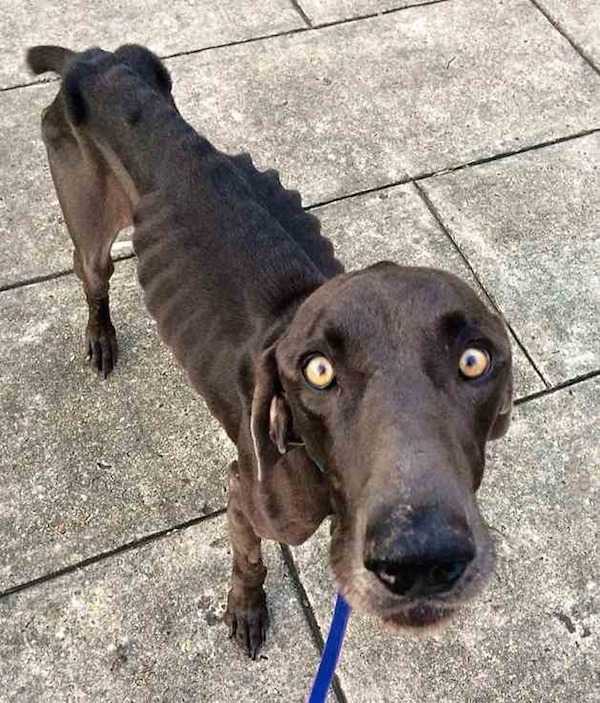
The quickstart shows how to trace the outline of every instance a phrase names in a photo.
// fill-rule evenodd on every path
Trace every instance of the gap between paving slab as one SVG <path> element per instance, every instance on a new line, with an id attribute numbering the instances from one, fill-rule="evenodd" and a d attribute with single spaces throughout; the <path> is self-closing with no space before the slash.
<path id="1" fill-rule="evenodd" d="M 531 355 L 521 341 L 513 328 L 504 316 L 493 295 L 485 286 L 477 272 L 452 235 L 450 231 L 444 223 L 438 211 L 425 191 L 416 181 L 414 185 L 418 193 L 436 221 L 439 226 L 453 246 L 473 278 L 484 293 L 489 303 L 498 313 L 503 319 L 510 334 L 517 345 L 520 353 L 525 356 L 530 365 L 543 384 L 548 388 L 550 384 L 546 380 Z"/>
<path id="2" fill-rule="evenodd" d="M 600 23 L 600 8 L 596 0 L 529 0 L 541 12 L 557 31 L 561 33 L 574 49 L 600 76 L 600 44 L 596 30 Z"/>
<path id="3" fill-rule="evenodd" d="M 310 26 L 318 28 L 348 21 L 358 21 L 419 6 L 432 5 L 451 0 L 297 0 L 291 0 L 301 6 L 303 15 Z"/>
<path id="4" fill-rule="evenodd" d="M 83 359 L 83 332 L 87 318 L 79 280 L 74 276 L 2 293 L 2 356 L 0 405 L 4 426 L 0 439 L 0 532 L 2 536 L 2 558 L 0 562 L 0 591 L 133 540 L 148 533 L 167 528 L 224 506 L 227 464 L 233 457 L 233 447 L 159 340 L 154 325 L 145 312 L 132 261 L 120 263 L 113 278 L 113 317 L 121 347 L 119 367 L 105 383 L 92 374 Z"/>
<path id="5" fill-rule="evenodd" d="M 157 532 L 150 533 L 131 541 L 104 552 L 100 552 L 80 561 L 68 565 L 58 570 L 46 573 L 36 578 L 12 586 L 0 593 L 0 599 L 34 588 L 53 580 L 73 573 L 97 563 L 162 539 L 220 516 L 226 512 L 226 507 L 217 510 L 188 520 L 182 523 L 172 525 Z"/>
<path id="6" fill-rule="evenodd" d="M 414 0 L 408 4 L 390 7 L 380 11 L 373 11 L 334 20 L 325 21 L 321 23 L 313 23 L 296 0 L 288 0 L 302 21 L 301 25 L 290 29 L 261 34 L 256 34 L 247 38 L 233 39 L 220 43 L 210 43 L 203 46 L 164 53 L 158 50 L 158 45 L 148 40 L 137 39 L 137 43 L 145 44 L 163 60 L 184 56 L 188 56 L 214 50 L 263 41 L 280 37 L 288 36 L 301 32 L 307 32 L 363 20 L 394 13 L 416 7 L 421 7 L 449 2 L 453 0 Z M 33 78 L 27 80 L 0 87 L 0 93 L 52 82 L 56 82 L 58 78 L 45 77 Z M 62 37 L 55 41 L 64 46 L 72 47 Z M 125 41 L 116 41 L 114 46 L 102 45 L 105 49 L 115 48 Z M 31 76 L 26 66 L 24 57 L 21 69 Z M 33 39 L 30 43 L 22 42 L 23 47 L 33 45 L 37 42 Z M 40 40 L 36 43 L 51 43 L 47 38 Z M 81 48 L 80 44 L 72 44 L 73 49 Z M 90 42 L 84 46 L 91 46 Z M 373 0 L 367 0 L 368 4 Z"/>
<path id="7" fill-rule="evenodd" d="M 526 0 L 507 3 L 451 1 L 310 32 L 268 40 L 257 53 L 255 46 L 234 47 L 214 61 L 212 55 L 168 62 L 175 78 L 175 96 L 184 114 L 198 114 L 204 121 L 212 110 L 220 116 L 207 136 L 226 150 L 246 146 L 260 162 L 280 168 L 289 182 L 298 184 L 308 203 L 315 203 L 369 187 L 381 186 L 407 176 L 434 172 L 497 153 L 517 149 L 599 126 L 600 104 L 596 87 L 599 79 L 562 38 Z M 265 89 L 273 64 L 277 66 L 277 82 Z M 548 99 L 562 85 L 560 101 Z M 436 109 L 441 94 L 445 97 L 443 113 Z M 468 27 L 468 40 L 456 41 Z M 293 163 L 300 147 L 302 164 Z M 319 174 L 309 173 L 312 164 L 318 167 Z M 547 60 L 540 64 L 540 50 Z"/>

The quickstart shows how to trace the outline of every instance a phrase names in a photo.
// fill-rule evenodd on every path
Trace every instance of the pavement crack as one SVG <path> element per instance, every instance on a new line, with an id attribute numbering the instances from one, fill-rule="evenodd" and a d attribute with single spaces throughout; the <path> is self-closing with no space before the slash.
<path id="1" fill-rule="evenodd" d="M 49 281 L 72 275 L 75 273 L 73 269 L 64 269 L 61 270 L 28 278 L 2 285 L 0 285 L 0 293 Z M 114 264 L 115 263 L 128 260 L 135 257 L 134 252 L 111 257 Z"/>
<path id="2" fill-rule="evenodd" d="M 585 130 L 529 145 L 516 149 L 500 152 L 436 171 L 428 172 L 423 172 L 411 178 L 412 181 L 417 182 L 458 172 L 467 169 L 516 156 L 571 141 L 587 137 L 600 132 L 600 127 L 594 127 Z"/>
<path id="3" fill-rule="evenodd" d="M 281 552 L 299 602 L 306 619 L 314 644 L 321 655 L 324 647 L 324 639 L 309 598 L 301 580 L 296 564 L 289 546 L 284 544 L 280 543 Z M 347 703 L 347 699 L 340 682 L 337 674 L 335 674 L 331 686 L 338 703 Z"/>
<path id="4" fill-rule="evenodd" d="M 290 0 L 291 5 L 297 13 L 308 27 L 312 27 L 313 24 L 310 18 L 306 13 L 298 1 L 299 0 Z"/>
<path id="5" fill-rule="evenodd" d="M 521 397 L 514 401 L 514 405 L 517 406 L 546 396 L 593 379 L 600 376 L 600 370 L 595 370 L 578 376 L 577 376 L 555 385 Z"/>
<path id="6" fill-rule="evenodd" d="M 194 49 L 187 49 L 167 54 L 159 55 L 160 60 L 167 60 L 184 56 L 189 56 L 214 50 L 260 42 L 307 32 L 312 32 L 383 16 L 449 2 L 451 0 L 432 0 L 416 5 L 403 6 L 382 11 L 332 21 L 315 25 L 306 14 L 296 0 L 290 0 L 307 25 L 303 27 L 298 27 L 278 32 L 264 34 L 201 47 Z M 27 81 L 12 85 L 0 87 L 0 93 L 50 83 L 57 82 L 60 78 L 42 78 L 37 80 Z"/>
<path id="7" fill-rule="evenodd" d="M 571 46 L 579 55 L 592 69 L 596 74 L 600 76 L 600 68 L 595 63 L 591 56 L 579 45 L 561 25 L 558 21 L 554 19 L 550 13 L 545 8 L 541 6 L 538 0 L 530 0 L 531 4 L 539 11 L 554 28 Z"/>
<path id="8" fill-rule="evenodd" d="M 221 516 L 226 512 L 226 508 L 221 508 L 208 514 L 202 515 L 152 533 L 105 551 L 41 576 L 13 586 L 0 592 L 0 600 L 37 586 L 70 574 L 115 556 L 138 548 L 170 536 L 174 533 L 193 527 L 207 521 Z"/>

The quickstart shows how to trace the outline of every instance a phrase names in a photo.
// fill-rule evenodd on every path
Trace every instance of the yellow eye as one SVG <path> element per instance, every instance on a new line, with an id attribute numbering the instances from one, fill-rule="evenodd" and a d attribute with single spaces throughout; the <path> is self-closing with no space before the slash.
<path id="1" fill-rule="evenodd" d="M 305 365 L 303 371 L 305 377 L 309 384 L 315 388 L 321 390 L 330 386 L 333 382 L 335 378 L 335 373 L 332 365 L 328 359 L 321 355 L 314 355 Z"/>
<path id="2" fill-rule="evenodd" d="M 484 350 L 476 348 L 468 348 L 463 353 L 460 359 L 459 364 L 460 372 L 467 378 L 472 379 L 480 377 L 488 371 L 491 362 L 489 354 Z"/>

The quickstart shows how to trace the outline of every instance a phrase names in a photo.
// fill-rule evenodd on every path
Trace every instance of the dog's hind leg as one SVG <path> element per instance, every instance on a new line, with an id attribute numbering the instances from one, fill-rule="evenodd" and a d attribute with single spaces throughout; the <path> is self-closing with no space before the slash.
<path id="1" fill-rule="evenodd" d="M 118 350 L 115 330 L 110 318 L 109 303 L 109 281 L 114 269 L 110 254 L 111 246 L 119 231 L 131 223 L 131 202 L 101 153 L 91 140 L 73 129 L 65 116 L 62 98 L 60 94 L 42 116 L 42 134 L 47 149 L 51 173 L 67 227 L 74 245 L 74 270 L 82 282 L 88 306 L 89 315 L 85 336 L 86 353 L 91 364 L 104 379 L 112 370 L 117 360 Z"/>
<path id="2" fill-rule="evenodd" d="M 233 563 L 231 587 L 228 596 L 225 620 L 230 630 L 230 637 L 235 639 L 251 658 L 255 659 L 265 639 L 269 621 L 265 593 L 263 586 L 267 571 L 263 563 L 261 552 L 261 541 L 249 521 L 244 508 L 244 498 L 239 479 L 237 461 L 230 464 L 229 483 L 229 500 L 227 510 L 228 527 L 233 553 Z"/>

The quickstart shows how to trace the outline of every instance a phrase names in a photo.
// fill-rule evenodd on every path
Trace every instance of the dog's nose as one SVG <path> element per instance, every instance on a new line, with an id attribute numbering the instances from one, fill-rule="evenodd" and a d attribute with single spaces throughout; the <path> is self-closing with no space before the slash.
<path id="1" fill-rule="evenodd" d="M 460 578 L 466 569 L 470 560 L 460 559 L 445 561 L 430 561 L 426 560 L 414 561 L 407 560 L 391 561 L 369 561 L 365 564 L 369 570 L 373 571 L 385 586 L 393 593 L 400 596 L 423 597 L 439 594 L 449 591 Z"/>
<path id="2" fill-rule="evenodd" d="M 475 556 L 475 548 L 472 534 L 465 521 L 443 515 L 439 510 L 422 510 L 415 513 L 407 523 L 404 519 L 399 525 L 393 516 L 378 521 L 367 531 L 366 551 L 364 560 L 366 568 L 375 574 L 388 590 L 397 595 L 409 597 L 425 597 L 450 591 L 459 580 Z"/>

